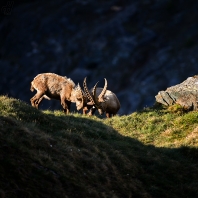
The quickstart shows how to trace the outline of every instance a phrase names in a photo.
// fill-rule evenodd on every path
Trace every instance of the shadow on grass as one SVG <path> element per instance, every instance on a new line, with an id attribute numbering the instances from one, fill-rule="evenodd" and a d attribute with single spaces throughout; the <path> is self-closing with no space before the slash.
<path id="1" fill-rule="evenodd" d="M 100 179 L 103 180 L 107 183 L 112 181 L 112 188 L 116 188 L 119 196 L 127 197 L 131 194 L 138 196 L 143 196 L 144 193 L 153 197 L 165 196 L 176 197 L 197 196 L 197 189 L 196 185 L 198 173 L 197 162 L 196 157 L 198 153 L 198 149 L 185 147 L 176 149 L 162 148 L 157 148 L 153 146 L 147 146 L 135 139 L 123 136 L 111 127 L 103 124 L 101 120 L 94 120 L 84 117 L 76 117 L 72 115 L 68 116 L 60 116 L 59 118 L 67 124 L 70 134 L 67 138 L 70 138 L 73 146 L 79 149 L 86 149 L 86 155 L 92 156 L 90 160 L 84 162 L 85 167 L 97 170 L 98 178 L 103 170 L 107 175 Z M 103 166 L 103 163 L 107 163 L 108 171 L 104 168 L 98 170 L 98 166 Z M 124 186 L 130 181 L 133 186 L 128 185 L 128 189 Z M 94 161 L 94 158 L 100 157 L 102 159 Z M 120 186 L 124 179 L 126 183 Z M 125 178 L 130 174 L 132 178 Z M 110 178 L 110 181 L 106 181 L 108 177 Z M 139 189 L 137 193 L 135 189 Z M 143 183 L 140 186 L 139 182 Z M 115 171 L 110 171 L 109 169 L 113 170 Z M 102 182 L 96 181 L 102 184 Z M 141 194 L 139 191 L 141 188 Z M 189 175 L 191 176 L 189 180 Z"/>
<path id="2" fill-rule="evenodd" d="M 194 148 L 183 147 L 178 149 L 164 148 L 157 148 L 151 145 L 146 145 L 135 139 L 123 136 L 117 131 L 111 127 L 104 124 L 101 119 L 95 118 L 91 118 L 79 115 L 67 115 L 51 113 L 47 114 L 35 109 L 28 105 L 12 101 L 9 106 L 0 106 L 5 110 L 1 111 L 0 124 L 0 173 L 1 177 L 0 186 L 1 186 L 0 195 L 7 197 L 111 197 L 198 197 L 197 185 L 198 181 L 198 163 L 197 158 L 198 154 L 198 150 Z M 3 112 L 5 112 L 6 116 L 3 116 Z"/>

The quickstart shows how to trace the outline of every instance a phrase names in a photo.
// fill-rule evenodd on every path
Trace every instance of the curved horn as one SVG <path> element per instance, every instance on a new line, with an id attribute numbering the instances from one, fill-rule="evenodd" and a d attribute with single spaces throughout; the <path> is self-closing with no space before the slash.
<path id="1" fill-rule="evenodd" d="M 83 98 L 83 92 L 81 88 L 79 83 L 78 82 L 77 88 L 78 92 L 79 90 Z"/>
<path id="2" fill-rule="evenodd" d="M 83 83 L 84 91 L 87 97 L 91 102 L 92 104 L 96 104 L 95 103 L 93 99 L 88 90 L 88 88 L 86 82 L 86 78 L 85 76 Z"/>
<path id="3" fill-rule="evenodd" d="M 107 82 L 106 78 L 104 78 L 105 82 L 104 88 L 103 89 L 98 97 L 98 101 L 101 102 L 106 102 L 104 100 L 104 96 L 106 92 L 107 88 Z"/>
<path id="4" fill-rule="evenodd" d="M 92 92 L 94 101 L 96 106 L 98 106 L 99 102 L 97 97 L 96 92 L 97 85 L 99 81 L 98 81 L 93 88 Z"/>

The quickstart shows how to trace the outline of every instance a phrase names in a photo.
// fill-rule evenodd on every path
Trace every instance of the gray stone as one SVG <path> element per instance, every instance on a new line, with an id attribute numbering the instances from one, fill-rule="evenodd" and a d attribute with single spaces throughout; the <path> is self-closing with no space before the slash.
<path id="1" fill-rule="evenodd" d="M 180 104 L 184 109 L 189 110 L 197 110 L 198 108 L 198 76 L 194 76 L 188 78 L 183 82 L 177 85 L 169 87 L 164 91 L 160 91 L 155 97 L 157 102 L 167 106 L 170 106 L 174 104 Z"/>

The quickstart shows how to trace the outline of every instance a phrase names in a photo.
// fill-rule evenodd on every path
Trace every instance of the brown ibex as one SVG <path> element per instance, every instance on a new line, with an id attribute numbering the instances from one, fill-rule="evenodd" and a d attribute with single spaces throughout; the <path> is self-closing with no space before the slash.
<path id="1" fill-rule="evenodd" d="M 29 89 L 33 92 L 35 90 L 38 92 L 30 99 L 31 103 L 32 106 L 37 108 L 38 110 L 39 105 L 43 98 L 45 98 L 49 100 L 51 99 L 55 99 L 60 100 L 65 113 L 67 114 L 70 112 L 70 108 L 71 102 L 76 103 L 77 110 L 81 109 L 83 107 L 84 101 L 83 99 L 85 98 L 79 84 L 76 87 L 74 82 L 69 78 L 57 75 L 58 74 L 50 73 L 41 73 L 43 74 L 38 74 L 31 83 L 31 88 Z"/>
<path id="2" fill-rule="evenodd" d="M 86 102 L 89 107 L 94 106 L 90 109 L 89 115 L 95 114 L 94 113 L 97 108 L 99 113 L 99 114 L 103 114 L 104 112 L 106 113 L 106 117 L 109 118 L 112 116 L 116 115 L 118 111 L 120 108 L 120 103 L 117 97 L 114 93 L 109 90 L 107 90 L 107 81 L 105 77 L 104 81 L 105 79 L 105 83 L 104 88 L 97 88 L 98 81 L 93 88 L 89 91 L 86 83 L 86 79 L 85 77 L 83 84 L 85 93 L 87 97 L 90 102 Z M 86 108 L 85 104 L 84 106 L 84 110 Z M 96 107 L 96 109 L 94 108 L 93 107 Z"/>

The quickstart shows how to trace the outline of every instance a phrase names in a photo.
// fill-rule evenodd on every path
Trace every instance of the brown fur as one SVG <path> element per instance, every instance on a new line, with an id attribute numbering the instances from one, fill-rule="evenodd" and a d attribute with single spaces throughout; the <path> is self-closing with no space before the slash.
<path id="1" fill-rule="evenodd" d="M 101 114 L 105 113 L 107 118 L 109 118 L 116 115 L 119 110 L 121 106 L 119 101 L 117 97 L 114 93 L 109 90 L 106 90 L 106 91 L 103 98 L 104 98 L 104 102 L 99 102 L 95 104 L 95 105 L 99 112 Z M 96 88 L 96 96 L 98 97 L 102 90 L 102 88 Z M 92 89 L 91 92 L 92 94 Z"/>
<path id="2" fill-rule="evenodd" d="M 65 113 L 69 113 L 70 109 L 71 102 L 76 103 L 76 104 L 78 111 L 81 107 L 82 109 L 83 102 L 83 98 L 82 91 L 79 85 L 75 87 L 75 83 L 69 78 L 57 75 L 58 74 L 50 73 L 41 73 L 43 74 L 38 74 L 31 83 L 30 91 L 31 90 L 32 91 L 36 90 L 37 92 L 30 100 L 32 106 L 38 109 L 39 105 L 43 98 L 45 98 L 49 100 L 52 99 L 60 100 Z"/>

